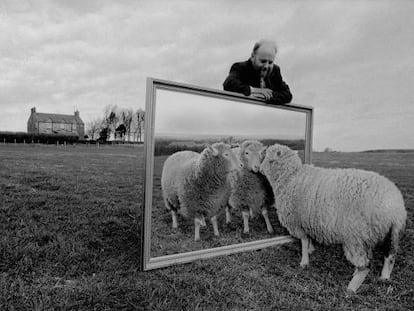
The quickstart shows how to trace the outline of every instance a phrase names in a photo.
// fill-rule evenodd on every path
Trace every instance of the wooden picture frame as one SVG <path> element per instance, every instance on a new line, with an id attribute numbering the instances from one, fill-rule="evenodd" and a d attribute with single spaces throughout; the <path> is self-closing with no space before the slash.
<path id="1" fill-rule="evenodd" d="M 273 137 L 285 139 L 291 131 L 292 137 L 298 137 L 297 141 L 303 143 L 303 153 L 302 158 L 305 163 L 311 163 L 313 119 L 313 107 L 293 104 L 281 105 L 268 105 L 264 101 L 245 96 L 240 94 L 158 79 L 147 78 L 144 143 L 144 172 L 143 205 L 141 229 L 141 267 L 144 271 L 213 257 L 247 251 L 262 249 L 271 246 L 289 242 L 293 240 L 288 234 L 270 237 L 264 236 L 257 239 L 243 240 L 238 237 L 238 242 L 226 245 L 222 245 L 214 238 L 200 244 L 205 246 L 199 248 L 174 251 L 163 254 L 159 249 L 167 248 L 170 243 L 168 239 L 172 236 L 184 237 L 185 241 L 193 239 L 193 232 L 188 230 L 178 234 L 169 230 L 171 223 L 170 214 L 161 203 L 159 185 L 155 184 L 154 180 L 159 184 L 159 173 L 162 162 L 158 163 L 160 158 L 165 159 L 166 156 L 155 156 L 155 151 L 160 152 L 156 146 L 162 137 L 164 143 L 173 137 L 181 141 L 173 140 L 178 144 L 166 146 L 172 150 L 179 149 L 182 140 L 192 140 L 188 137 L 202 137 L 207 142 L 224 138 L 223 134 L 227 135 L 229 139 L 245 137 L 251 139 L 258 137 Z M 239 236 L 239 230 L 235 228 L 233 234 Z M 232 230 L 227 235 L 232 240 Z M 275 137 L 283 133 L 284 137 Z M 161 230 L 160 237 L 155 237 Z"/>

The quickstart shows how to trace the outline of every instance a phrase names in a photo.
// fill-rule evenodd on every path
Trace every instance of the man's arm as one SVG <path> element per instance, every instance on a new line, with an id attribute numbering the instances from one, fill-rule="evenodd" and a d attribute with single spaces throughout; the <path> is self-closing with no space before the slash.
<path id="1" fill-rule="evenodd" d="M 273 95 L 268 101 L 269 104 L 286 104 L 291 102 L 292 98 L 293 97 L 291 93 L 288 85 L 283 81 L 282 82 L 283 84 L 279 87 L 277 91 L 273 91 Z"/>
<path id="2" fill-rule="evenodd" d="M 241 93 L 247 96 L 251 95 L 251 90 L 249 85 L 242 82 L 242 71 L 243 69 L 241 65 L 237 63 L 236 63 L 234 64 L 233 64 L 228 75 L 223 84 L 223 86 L 224 90 L 234 92 Z"/>
<path id="3" fill-rule="evenodd" d="M 284 82 L 280 72 L 280 68 L 278 66 L 275 73 L 275 74 L 272 78 L 272 82 L 274 85 L 272 89 L 273 91 L 273 95 L 267 102 L 270 104 L 285 104 L 290 103 L 292 99 L 292 95 L 288 85 Z"/>

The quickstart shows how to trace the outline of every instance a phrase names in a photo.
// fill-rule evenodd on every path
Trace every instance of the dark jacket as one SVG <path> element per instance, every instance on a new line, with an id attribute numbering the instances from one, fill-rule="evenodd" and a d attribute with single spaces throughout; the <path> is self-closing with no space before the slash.
<path id="1" fill-rule="evenodd" d="M 224 90 L 234 92 L 241 93 L 247 96 L 250 96 L 250 87 L 260 88 L 260 72 L 255 71 L 250 59 L 247 61 L 234 63 L 231 68 L 228 76 L 223 84 Z M 274 64 L 272 70 L 265 80 L 266 87 L 273 91 L 273 96 L 270 100 L 266 101 L 271 104 L 284 104 L 288 103 L 293 99 L 288 85 L 283 80 L 281 75 L 279 66 Z"/>

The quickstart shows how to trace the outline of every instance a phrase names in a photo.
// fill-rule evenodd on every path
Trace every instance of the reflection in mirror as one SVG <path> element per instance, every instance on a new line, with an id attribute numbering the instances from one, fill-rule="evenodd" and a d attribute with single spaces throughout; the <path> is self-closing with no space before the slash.
<path id="1" fill-rule="evenodd" d="M 215 250 L 233 245 L 241 245 L 288 235 L 287 231 L 279 224 L 274 207 L 266 209 L 268 216 L 264 217 L 260 207 L 247 210 L 240 204 L 223 204 L 215 211 L 213 220 L 209 214 L 203 219 L 192 216 L 193 212 L 178 207 L 177 214 L 173 212 L 175 204 L 162 189 L 169 181 L 162 182 L 163 166 L 174 172 L 170 174 L 176 176 L 181 173 L 182 158 L 194 157 L 199 158 L 208 153 L 207 148 L 220 153 L 221 149 L 214 144 L 220 142 L 230 145 L 234 148 L 231 156 L 234 162 L 238 161 L 238 165 L 243 162 L 240 158 L 239 145 L 246 141 L 259 141 L 264 147 L 277 143 L 287 145 L 298 152 L 304 162 L 310 162 L 306 154 L 308 134 L 309 110 L 291 109 L 284 107 L 269 106 L 257 101 L 241 101 L 238 97 L 218 96 L 215 91 L 213 96 L 207 92 L 183 92 L 180 88 L 153 88 L 152 125 L 149 129 L 153 133 L 146 133 L 146 138 L 152 140 L 151 156 L 152 164 L 151 171 L 151 193 L 146 193 L 150 198 L 146 203 L 151 202 L 150 207 L 146 206 L 146 213 L 150 210 L 150 230 L 148 239 L 149 260 L 170 255 L 195 252 L 202 250 Z M 231 180 L 237 180 L 237 171 L 223 171 L 218 173 L 226 177 L 220 195 L 194 190 L 194 196 L 200 196 L 202 200 L 208 201 L 212 197 L 223 196 L 224 187 L 230 189 Z M 171 160 L 169 166 L 165 162 L 171 155 L 184 151 L 179 159 Z M 193 164 L 189 164 L 185 169 L 194 170 L 195 160 L 191 160 Z M 202 225 L 197 233 L 200 220 Z M 255 175 L 262 175 L 256 170 Z M 207 186 L 209 181 L 203 180 Z M 229 201 L 227 197 L 221 200 Z"/>

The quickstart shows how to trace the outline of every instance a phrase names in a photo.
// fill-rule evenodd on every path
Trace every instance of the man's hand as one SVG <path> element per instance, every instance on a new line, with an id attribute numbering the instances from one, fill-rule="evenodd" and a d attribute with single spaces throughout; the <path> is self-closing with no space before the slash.
<path id="1" fill-rule="evenodd" d="M 251 96 L 256 98 L 268 100 L 273 97 L 273 92 L 271 89 L 267 88 L 258 88 L 250 87 L 251 89 Z"/>

